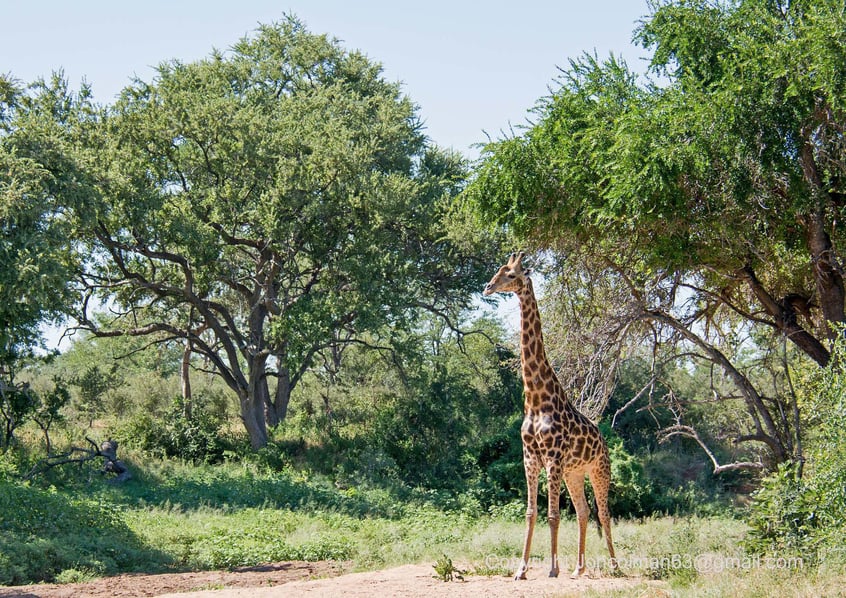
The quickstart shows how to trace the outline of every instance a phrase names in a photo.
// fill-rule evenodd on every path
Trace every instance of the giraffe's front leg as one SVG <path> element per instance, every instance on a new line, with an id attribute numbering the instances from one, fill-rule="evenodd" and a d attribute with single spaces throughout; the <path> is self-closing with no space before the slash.
<path id="1" fill-rule="evenodd" d="M 521 561 L 514 578 L 516 580 L 525 580 L 530 554 L 533 533 L 537 515 L 537 498 L 538 480 L 540 468 L 540 461 L 524 446 L 524 466 L 527 484 L 527 495 L 526 530 Z"/>
<path id="2" fill-rule="evenodd" d="M 536 512 L 531 514 L 527 512 L 526 521 L 526 529 L 523 554 L 522 558 L 514 577 L 515 580 L 523 580 L 527 579 L 526 574 L 528 567 L 528 561 L 534 527 L 536 519 Z"/>
<path id="3" fill-rule="evenodd" d="M 551 548 L 551 566 L 549 574 L 550 577 L 558 577 L 559 572 L 558 553 L 558 535 L 560 519 L 560 514 L 559 505 L 560 501 L 561 469 L 558 465 L 554 463 L 547 464 L 548 494 L 548 519 L 550 532 Z"/>

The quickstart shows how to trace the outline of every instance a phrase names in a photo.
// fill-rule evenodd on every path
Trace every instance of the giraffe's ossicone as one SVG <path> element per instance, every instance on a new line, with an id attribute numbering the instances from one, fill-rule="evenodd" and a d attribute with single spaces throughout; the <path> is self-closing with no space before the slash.
<path id="1" fill-rule="evenodd" d="M 557 548 L 560 488 L 563 479 L 576 511 L 579 533 L 577 559 L 573 577 L 581 575 L 585 569 L 585 540 L 589 511 L 584 489 L 585 475 L 589 477 L 596 498 L 598 515 L 609 553 L 611 566 L 616 568 L 616 560 L 612 542 L 608 498 L 611 477 L 608 449 L 598 427 L 572 405 L 547 358 L 543 341 L 540 317 L 529 271 L 522 269 L 523 252 L 511 256 L 506 264 L 501 267 L 484 289 L 485 296 L 495 293 L 515 293 L 519 299 L 521 316 L 520 339 L 521 362 L 524 387 L 524 418 L 521 430 L 523 458 L 528 491 L 526 518 L 527 524 L 521 563 L 514 579 L 526 579 L 532 538 L 537 514 L 538 477 L 542 467 L 546 470 L 549 490 L 548 517 L 551 536 L 551 576 L 556 578 L 559 572 Z"/>

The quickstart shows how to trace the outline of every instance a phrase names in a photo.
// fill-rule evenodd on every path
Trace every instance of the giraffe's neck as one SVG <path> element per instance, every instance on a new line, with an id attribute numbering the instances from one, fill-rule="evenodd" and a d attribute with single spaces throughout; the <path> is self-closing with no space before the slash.
<path id="1" fill-rule="evenodd" d="M 518 294 L 521 313 L 521 332 L 520 337 L 521 361 L 524 384 L 527 391 L 532 390 L 537 386 L 542 386 L 552 379 L 554 384 L 559 384 L 546 354 L 542 335 L 540 315 L 531 280 L 527 277 L 526 284 Z"/>

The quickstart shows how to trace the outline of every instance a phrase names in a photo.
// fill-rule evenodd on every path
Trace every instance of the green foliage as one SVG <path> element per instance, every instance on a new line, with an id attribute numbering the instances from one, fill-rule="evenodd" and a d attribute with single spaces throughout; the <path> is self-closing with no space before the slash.
<path id="1" fill-rule="evenodd" d="M 819 529 L 821 523 L 818 517 L 819 508 L 813 487 L 798 477 L 795 466 L 785 464 L 763 481 L 761 489 L 756 492 L 749 524 L 751 528 L 747 542 L 748 550 L 759 553 L 798 556 L 812 560 L 816 558 Z"/>
<path id="2" fill-rule="evenodd" d="M 107 321 L 77 313 L 82 325 L 111 332 L 190 341 L 195 354 L 205 357 L 238 400 L 241 418 L 255 450 L 267 443 L 268 431 L 286 417 L 289 394 L 329 349 L 388 327 L 398 331 L 414 330 L 422 311 L 445 314 L 465 305 L 486 274 L 476 254 L 457 247 L 445 233 L 443 214 L 467 173 L 461 158 L 428 145 L 412 100 L 402 95 L 399 85 L 385 80 L 378 65 L 360 53 L 346 50 L 328 36 L 311 34 L 294 16 L 280 22 L 262 26 L 226 51 L 189 64 L 173 60 L 160 65 L 154 81 L 135 80 L 114 104 L 72 124 L 75 157 L 86 166 L 81 205 L 69 214 L 79 233 L 81 249 L 99 258 L 83 262 L 86 291 L 120 307 L 118 316 Z M 268 382 L 267 374 L 273 368 L 278 375 Z"/>
<path id="3" fill-rule="evenodd" d="M 289 544 L 277 529 L 261 529 L 249 528 L 244 530 L 220 529 L 191 542 L 191 550 L 196 554 L 185 563 L 193 568 L 214 569 L 230 569 L 241 566 L 253 566 L 259 563 L 269 563 L 295 560 L 306 561 L 316 561 L 331 560 L 345 561 L 350 559 L 353 547 L 343 539 L 333 538 L 331 533 L 297 545 Z"/>
<path id="4" fill-rule="evenodd" d="M 94 500 L 70 498 L 53 490 L 41 490 L 0 479 L 0 585 L 14 585 L 42 581 L 51 581 L 71 575 L 68 570 L 85 571 L 98 576 L 133 570 L 135 566 L 142 570 L 150 568 L 152 563 L 162 560 L 153 548 L 144 547 L 121 519 L 114 507 Z"/>
<path id="5" fill-rule="evenodd" d="M 236 440 L 226 429 L 228 422 L 224 414 L 216 413 L 207 402 L 200 398 L 195 400 L 190 414 L 186 413 L 182 397 L 172 401 L 169 407 L 160 414 L 139 411 L 128 417 L 120 419 L 110 428 L 110 434 L 124 446 L 141 450 L 155 457 L 170 457 L 197 464 L 221 462 L 226 453 L 235 449 Z"/>
<path id="6" fill-rule="evenodd" d="M 792 209 L 808 210 L 811 181 L 803 180 L 799 140 L 809 135 L 808 120 L 822 133 L 813 140 L 824 195 L 818 200 L 834 202 L 842 184 L 843 148 L 833 131 L 838 128 L 836 107 L 844 105 L 844 49 L 833 40 L 842 39 L 845 17 L 837 1 L 791 3 L 782 11 L 775 3 L 759 0 L 720 4 L 705 1 L 657 2 L 636 33 L 636 39 L 653 51 L 652 70 L 664 78 L 659 85 L 637 77 L 619 59 L 588 56 L 570 62 L 553 93 L 535 108 L 535 125 L 518 137 L 490 144 L 466 197 L 488 221 L 508 226 L 521 238 L 547 246 L 574 246 L 595 239 L 603 248 L 637 248 L 638 257 L 655 268 L 692 268 L 705 263 L 721 268 L 748 260 L 745 248 L 752 242 L 765 264 L 749 263 L 755 270 L 771 261 L 779 247 L 793 252 L 801 241 Z M 835 113 L 822 116 L 829 106 Z"/>
<path id="7" fill-rule="evenodd" d="M 785 465 L 764 480 L 760 489 L 755 495 L 751 513 L 748 549 L 757 553 L 799 556 L 810 562 L 826 563 L 842 568 L 846 562 L 842 539 L 845 531 L 842 515 L 846 509 L 846 396 L 846 374 L 842 368 L 843 341 L 841 337 L 835 349 L 835 359 L 829 367 L 814 373 L 808 384 L 809 399 L 807 407 L 815 424 L 812 428 L 802 469 L 799 464 Z"/>
<path id="8" fill-rule="evenodd" d="M 443 555 L 433 566 L 437 575 L 435 577 L 444 582 L 455 581 L 453 580 L 464 581 L 464 576 L 467 572 L 457 568 L 454 565 L 451 558 L 447 557 L 447 555 Z"/>
<path id="9" fill-rule="evenodd" d="M 480 473 L 471 491 L 490 512 L 502 514 L 502 505 L 516 504 L 513 510 L 517 511 L 521 520 L 525 514 L 525 502 L 512 503 L 518 498 L 525 498 L 525 476 L 523 466 L 523 455 L 520 429 L 522 422 L 522 414 L 514 414 L 502 423 L 501 429 L 496 431 L 485 439 L 478 450 L 477 463 Z"/>
<path id="10" fill-rule="evenodd" d="M 478 497 L 486 508 L 500 491 L 487 492 L 482 481 L 487 467 L 499 458 L 498 451 L 515 438 L 519 446 L 519 433 L 509 437 L 502 432 L 504 423 L 511 429 L 520 394 L 520 384 L 509 363 L 514 354 L 506 348 L 501 327 L 485 319 L 466 324 L 468 329 L 460 335 L 445 328 L 438 319 L 429 319 L 417 333 L 394 337 L 395 351 L 379 352 L 355 346 L 344 349 L 342 366 L 333 380 L 308 378 L 293 399 L 289 427 L 284 434 L 295 460 L 304 460 L 309 467 L 326 474 L 338 476 L 340 483 L 354 485 L 362 482 L 396 484 L 459 493 L 471 486 L 478 489 Z M 516 480 L 522 479 L 518 445 Z"/>
<path id="11" fill-rule="evenodd" d="M 21 427 L 29 421 L 35 422 L 39 427 L 44 435 L 47 453 L 50 453 L 51 445 L 49 431 L 52 424 L 63 419 L 62 409 L 70 402 L 70 395 L 63 380 L 55 376 L 49 388 L 37 391 L 27 382 L 11 383 L 0 379 L 0 421 L 3 425 L 2 436 L 0 436 L 0 451 L 4 452 L 11 447 L 16 430 Z"/>
<path id="12" fill-rule="evenodd" d="M 2 437 L 0 437 L 0 448 L 4 451 L 8 449 L 13 441 L 15 430 L 33 414 L 38 404 L 38 396 L 25 384 L 9 386 L 3 380 L 0 384 L 0 415 L 2 415 L 3 425 Z"/>
<path id="13" fill-rule="evenodd" d="M 70 383 L 78 388 L 78 398 L 76 405 L 78 411 L 88 417 L 90 422 L 107 411 L 107 407 L 104 403 L 106 394 L 121 385 L 122 381 L 119 375 L 120 366 L 114 361 L 106 372 L 96 363 L 86 366 L 83 371 L 71 378 Z"/>
<path id="14" fill-rule="evenodd" d="M 55 319 L 67 310 L 71 295 L 68 284 L 74 262 L 71 250 L 68 225 L 55 190 L 60 181 L 74 176 L 72 167 L 64 172 L 54 172 L 36 156 L 29 155 L 27 140 L 20 138 L 20 129 L 27 125 L 42 147 L 49 147 L 58 142 L 60 125 L 61 113 L 52 110 L 51 101 L 66 94 L 67 90 L 60 78 L 56 77 L 49 83 L 41 82 L 33 86 L 40 94 L 30 95 L 5 76 L 0 75 L 0 116 L 0 238 L 0 373 L 40 341 L 39 325 L 46 319 Z"/>
<path id="15" fill-rule="evenodd" d="M 609 507 L 614 517 L 641 517 L 657 511 L 654 501 L 654 488 L 651 480 L 647 478 L 639 458 L 627 451 L 624 446 L 622 440 L 609 425 L 602 424 L 600 427 L 607 444 L 611 461 L 611 476 L 612 482 L 609 498 Z"/>

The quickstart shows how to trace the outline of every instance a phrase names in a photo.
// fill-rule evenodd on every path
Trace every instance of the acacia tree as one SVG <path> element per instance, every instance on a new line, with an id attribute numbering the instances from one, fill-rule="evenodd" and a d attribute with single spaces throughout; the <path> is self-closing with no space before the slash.
<path id="1" fill-rule="evenodd" d="M 69 95 L 59 76 L 48 82 L 35 82 L 28 91 L 10 77 L 0 75 L 0 416 L 3 426 L 0 449 L 7 450 L 17 428 L 34 416 L 40 424 L 54 418 L 68 395 L 61 381 L 56 381 L 54 390 L 41 396 L 16 377 L 23 363 L 42 342 L 40 326 L 47 321 L 59 319 L 72 302 L 67 283 L 73 272 L 74 261 L 68 234 L 69 228 L 55 190 L 73 176 L 66 168 L 51 173 L 33 154 L 32 148 L 54 138 L 70 113 L 66 105 L 58 104 L 52 98 Z M 50 448 L 47 424 L 44 429 L 48 453 Z M 87 90 L 83 89 L 80 96 L 85 97 Z"/>
<path id="2" fill-rule="evenodd" d="M 413 103 L 401 94 L 399 85 L 383 80 L 380 67 L 359 53 L 345 51 L 334 40 L 307 32 L 297 20 L 289 18 L 278 24 L 260 27 L 254 37 L 241 40 L 231 50 L 188 65 L 175 61 L 161 65 L 153 82 L 135 81 L 112 107 L 78 124 L 78 159 L 89 175 L 86 202 L 75 209 L 76 221 L 88 255 L 79 277 L 84 297 L 77 318 L 81 325 L 99 336 L 148 335 L 155 342 L 179 339 L 190 344 L 237 395 L 241 417 L 254 448 L 267 444 L 267 428 L 284 420 L 292 391 L 319 352 L 337 341 L 352 342 L 364 331 L 412 326 L 420 309 L 447 315 L 460 307 L 485 274 L 442 233 L 441 213 L 447 199 L 456 193 L 465 173 L 459 158 L 428 146 Z M 113 314 L 102 326 L 89 313 L 97 301 Z"/>
<path id="3" fill-rule="evenodd" d="M 802 1 L 742 0 L 734 1 L 655 1 L 634 37 L 653 52 L 649 79 L 639 78 L 619 60 L 583 57 L 563 72 L 558 90 L 537 105 L 534 124 L 521 135 L 488 145 L 466 198 L 477 212 L 507 228 L 521 240 L 569 256 L 570 281 L 581 269 L 616 280 L 615 314 L 628 313 L 637 343 L 651 338 L 658 350 L 671 346 L 693 358 L 707 360 L 720 368 L 745 406 L 746 418 L 735 432 L 735 440 L 763 443 L 771 463 L 802 459 L 799 409 L 794 395 L 766 387 L 738 356 L 751 345 L 737 340 L 739 331 L 753 334 L 759 347 L 785 340 L 810 362 L 824 367 L 831 359 L 830 342 L 844 321 L 843 242 L 842 212 L 846 206 L 846 16 L 841 3 L 831 0 Z M 696 432 L 681 421 L 665 432 L 686 435 L 705 445 Z M 726 469 L 715 461 L 715 472 Z M 743 461 L 738 466 L 761 466 Z"/>
<path id="4" fill-rule="evenodd" d="M 68 224 L 62 217 L 62 207 L 54 191 L 68 172 L 52 173 L 28 151 L 30 147 L 52 137 L 67 114 L 44 96 L 67 93 L 59 77 L 49 83 L 41 82 L 32 85 L 33 93 L 29 93 L 10 77 L 0 75 L 0 235 L 0 364 L 7 365 L 40 341 L 39 327 L 44 321 L 59 317 L 70 302 L 71 295 L 65 284 L 73 272 L 73 256 L 68 239 Z"/>

